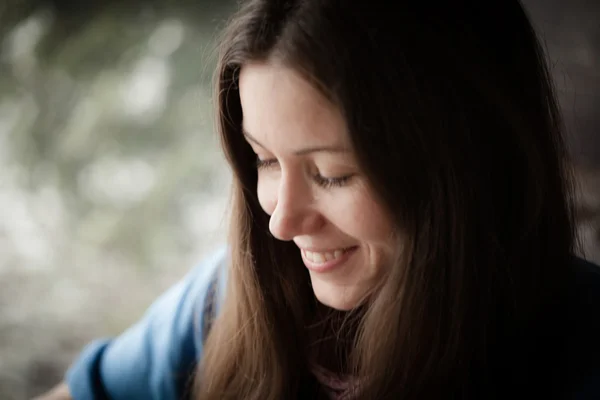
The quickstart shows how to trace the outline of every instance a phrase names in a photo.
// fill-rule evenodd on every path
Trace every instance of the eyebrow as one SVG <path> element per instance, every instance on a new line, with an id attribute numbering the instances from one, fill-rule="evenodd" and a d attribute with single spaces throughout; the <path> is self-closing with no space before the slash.
<path id="1" fill-rule="evenodd" d="M 297 150 L 292 153 L 295 155 L 300 156 L 308 154 L 317 152 L 340 153 L 347 153 L 351 151 L 347 148 L 342 146 L 315 146 L 313 147 L 309 147 Z M 243 134 L 246 139 L 251 142 L 264 149 L 267 148 L 263 145 L 244 129 L 242 127 Z"/>

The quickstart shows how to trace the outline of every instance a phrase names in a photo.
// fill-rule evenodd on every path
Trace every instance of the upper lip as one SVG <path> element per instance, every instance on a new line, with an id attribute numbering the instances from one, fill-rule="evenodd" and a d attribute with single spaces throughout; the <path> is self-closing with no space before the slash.
<path id="1" fill-rule="evenodd" d="M 330 252 L 334 252 L 338 250 L 343 250 L 348 249 L 356 246 L 343 246 L 332 248 L 322 248 L 306 247 L 298 246 L 301 250 L 306 251 L 323 253 Z"/>

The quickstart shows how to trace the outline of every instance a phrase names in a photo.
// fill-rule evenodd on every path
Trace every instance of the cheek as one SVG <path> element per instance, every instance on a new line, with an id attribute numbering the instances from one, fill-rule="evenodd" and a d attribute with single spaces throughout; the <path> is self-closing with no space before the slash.
<path id="1" fill-rule="evenodd" d="M 262 208 L 268 215 L 272 215 L 274 211 L 277 204 L 277 182 L 273 182 L 275 181 L 271 179 L 260 178 L 260 174 L 257 185 L 257 196 L 260 204 Z"/>
<path id="2" fill-rule="evenodd" d="M 390 236 L 392 230 L 391 223 L 388 213 L 384 210 L 383 206 L 373 199 L 374 198 L 364 191 L 361 191 L 354 194 L 343 206 L 339 203 L 334 209 L 337 215 L 336 220 L 339 221 L 339 228 L 349 235 L 359 240 L 364 241 L 377 243 L 382 242 L 387 242 Z"/>

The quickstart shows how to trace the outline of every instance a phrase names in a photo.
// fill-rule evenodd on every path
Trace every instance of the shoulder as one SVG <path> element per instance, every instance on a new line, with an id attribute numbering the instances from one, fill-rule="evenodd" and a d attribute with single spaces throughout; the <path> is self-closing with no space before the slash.
<path id="1" fill-rule="evenodd" d="M 574 258 L 574 284 L 570 293 L 569 312 L 572 317 L 567 320 L 572 324 L 572 328 L 591 333 L 600 333 L 600 266 L 580 258 Z M 600 335 L 595 338 L 600 339 Z M 594 342 L 598 342 L 599 340 L 594 340 Z"/>
<path id="2" fill-rule="evenodd" d="M 229 246 L 221 246 L 193 268 L 187 279 L 188 279 L 193 293 L 197 295 L 202 306 L 207 292 L 214 289 L 217 296 L 215 301 L 218 307 L 223 299 L 226 284 L 229 259 Z"/>
<path id="3" fill-rule="evenodd" d="M 575 272 L 577 280 L 577 284 L 586 287 L 596 290 L 600 289 L 600 266 L 593 263 L 582 258 L 576 257 L 574 259 Z"/>
<path id="4" fill-rule="evenodd" d="M 574 272 L 575 276 L 574 285 L 570 298 L 571 299 L 565 326 L 568 333 L 566 364 L 570 373 L 574 389 L 572 398 L 582 400 L 600 398 L 600 267 L 580 258 L 575 258 Z"/>
<path id="5" fill-rule="evenodd" d="M 149 399 L 180 399 L 202 350 L 202 324 L 199 323 L 206 298 L 212 282 L 218 282 L 213 285 L 219 292 L 224 279 L 215 280 L 215 276 L 224 276 L 228 257 L 227 247 L 222 247 L 207 257 L 188 272 L 186 276 L 155 300 L 141 319 L 117 337 L 92 343 L 82 353 L 69 370 L 66 378 L 74 399 L 110 398 L 115 400 L 144 398 Z"/>
<path id="6" fill-rule="evenodd" d="M 227 247 L 223 247 L 200 265 L 196 269 L 200 270 L 197 272 L 195 296 L 194 297 L 196 302 L 194 323 L 196 335 L 195 336 L 196 341 L 197 357 L 201 355 L 203 345 L 213 320 L 219 311 L 224 300 L 229 260 L 229 253 Z"/>
<path id="7" fill-rule="evenodd" d="M 164 325 L 166 319 L 175 324 L 174 331 L 199 333 L 203 335 L 201 322 L 204 317 L 204 312 L 207 308 L 207 301 L 214 302 L 214 308 L 219 308 L 224 291 L 229 255 L 228 246 L 222 246 L 211 253 L 189 271 L 187 275 L 176 284 L 170 288 L 147 310 L 146 317 L 151 316 L 155 325 Z M 179 339 L 175 336 L 175 340 Z"/>
<path id="8" fill-rule="evenodd" d="M 537 319 L 533 315 L 530 324 L 531 328 L 522 341 L 518 340 L 515 344 L 516 350 L 507 347 L 507 364 L 503 365 L 509 377 L 517 379 L 518 387 L 522 387 L 526 397 L 583 400 L 600 399 L 600 267 L 580 258 L 572 258 L 569 266 L 570 274 L 564 280 L 566 290 L 562 295 L 558 293 L 546 303 Z M 520 359 L 516 364 L 512 358 Z"/>

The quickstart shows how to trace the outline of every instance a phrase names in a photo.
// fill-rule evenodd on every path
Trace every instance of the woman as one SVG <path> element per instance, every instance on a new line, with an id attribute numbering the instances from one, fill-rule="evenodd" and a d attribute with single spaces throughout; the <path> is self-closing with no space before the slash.
<path id="1" fill-rule="evenodd" d="M 234 173 L 230 246 L 196 270 L 155 304 L 144 320 L 117 339 L 91 345 L 67 375 L 74 399 L 94 398 L 295 399 L 359 399 L 506 398 L 517 393 L 542 398 L 599 398 L 600 372 L 597 307 L 600 303 L 600 276 L 595 267 L 575 257 L 571 178 L 562 137 L 562 124 L 544 54 L 523 7 L 517 0 L 440 2 L 434 10 L 423 2 L 403 2 L 394 10 L 391 2 L 375 0 L 366 8 L 361 3 L 338 0 L 250 0 L 235 15 L 222 42 L 215 93 L 223 147 Z M 223 290 L 216 295 L 218 315 L 204 344 L 199 322 L 213 272 Z"/>

